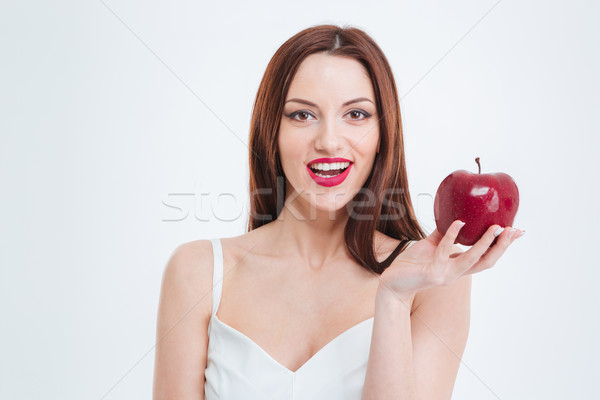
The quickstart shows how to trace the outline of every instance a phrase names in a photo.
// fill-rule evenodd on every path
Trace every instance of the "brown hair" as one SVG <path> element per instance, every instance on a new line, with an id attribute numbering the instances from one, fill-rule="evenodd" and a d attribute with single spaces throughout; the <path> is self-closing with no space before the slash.
<path id="1" fill-rule="evenodd" d="M 257 92 L 250 125 L 249 166 L 250 215 L 248 225 L 248 231 L 259 227 L 277 218 L 283 207 L 285 196 L 285 177 L 278 154 L 277 139 L 285 99 L 292 80 L 299 66 L 306 57 L 315 53 L 324 52 L 328 55 L 350 57 L 360 62 L 368 71 L 375 95 L 380 132 L 380 146 L 373 168 L 362 189 L 349 204 L 359 204 L 358 208 L 352 210 L 344 231 L 346 246 L 353 258 L 366 269 L 381 274 L 410 241 L 424 238 L 425 234 L 416 220 L 410 198 L 407 179 L 398 94 L 391 68 L 384 54 L 372 38 L 360 29 L 346 26 L 320 25 L 305 29 L 287 40 L 275 53 L 267 67 Z M 375 230 L 402 241 L 398 247 L 381 263 L 376 260 L 373 246 Z M 382 198 L 390 192 L 390 197 Z"/>

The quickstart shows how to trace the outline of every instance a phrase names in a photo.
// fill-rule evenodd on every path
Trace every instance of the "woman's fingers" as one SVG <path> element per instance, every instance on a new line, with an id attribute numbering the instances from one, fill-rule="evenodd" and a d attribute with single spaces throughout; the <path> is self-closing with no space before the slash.
<path id="1" fill-rule="evenodd" d="M 511 228 L 507 227 L 499 236 L 496 244 L 487 250 L 487 252 L 464 274 L 472 274 L 492 267 L 504 253 L 509 246 L 519 235 L 519 230 L 515 229 L 511 232 Z"/>
<path id="2" fill-rule="evenodd" d="M 436 249 L 435 256 L 436 261 L 444 265 L 448 260 L 452 251 L 453 246 L 459 233 L 461 229 L 465 223 L 459 220 L 455 220 L 449 227 L 445 234 L 440 241 Z"/>
<path id="3" fill-rule="evenodd" d="M 478 241 L 466 251 L 452 257 L 451 254 L 457 237 L 461 229 L 465 225 L 459 220 L 455 220 L 450 226 L 444 236 L 442 237 L 437 246 L 434 257 L 437 273 L 435 281 L 446 280 L 450 281 L 463 275 L 475 273 L 493 266 L 509 246 L 520 234 L 519 230 L 511 230 L 511 227 L 502 228 L 500 225 L 495 224 L 490 226 Z M 449 260 L 451 264 L 447 264 Z"/>
<path id="4" fill-rule="evenodd" d="M 433 244 L 437 246 L 441 240 L 442 238 L 442 236 L 438 229 L 436 228 L 428 237 L 432 242 Z"/>
<path id="5" fill-rule="evenodd" d="M 499 225 L 495 224 L 488 228 L 481 238 L 469 249 L 459 256 L 453 259 L 454 262 L 461 275 L 474 266 L 487 251 L 491 250 L 490 246 L 497 236 L 502 234 L 506 230 Z M 495 248 L 499 245 L 497 244 L 492 247 Z"/>

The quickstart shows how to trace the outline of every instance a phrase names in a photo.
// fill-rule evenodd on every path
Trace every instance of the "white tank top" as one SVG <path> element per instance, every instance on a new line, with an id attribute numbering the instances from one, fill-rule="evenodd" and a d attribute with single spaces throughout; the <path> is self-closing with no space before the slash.
<path id="1" fill-rule="evenodd" d="M 212 300 L 212 314 L 208 327 L 209 340 L 205 373 L 205 400 L 360 400 L 365 378 L 370 346 L 374 317 L 360 322 L 339 335 L 322 348 L 295 372 L 290 370 L 278 362 L 247 336 L 219 320 L 216 315 L 222 292 L 223 268 L 223 253 L 220 239 L 211 239 L 213 250 L 214 264 Z"/>

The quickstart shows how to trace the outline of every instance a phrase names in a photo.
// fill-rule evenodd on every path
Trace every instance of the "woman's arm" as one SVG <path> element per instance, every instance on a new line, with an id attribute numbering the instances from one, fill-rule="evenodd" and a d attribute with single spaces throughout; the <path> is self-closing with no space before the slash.
<path id="1" fill-rule="evenodd" d="M 153 400 L 174 399 L 184 399 L 205 400 L 204 391 L 206 359 L 208 340 L 207 328 L 212 306 L 212 249 L 210 241 L 202 240 L 181 245 L 174 251 L 163 273 L 157 323 L 153 392 Z"/>
<path id="2" fill-rule="evenodd" d="M 410 310 L 411 298 L 407 297 L 402 299 L 393 297 L 380 283 L 376 296 L 376 305 L 370 351 L 362 396 L 362 400 L 417 400 L 416 391 L 411 332 Z"/>
<path id="3" fill-rule="evenodd" d="M 425 290 L 415 295 L 415 310 L 411 317 L 410 307 L 411 301 L 410 297 L 401 298 L 392 294 L 381 285 L 377 293 L 374 326 L 363 396 L 363 400 L 377 399 L 412 400 L 420 399 L 434 400 L 451 399 L 452 392 L 463 352 L 467 342 L 470 320 L 470 307 L 471 275 L 467 275 L 450 285 L 437 287 Z"/>
<path id="4" fill-rule="evenodd" d="M 363 400 L 441 400 L 450 398 L 469 330 L 471 275 L 492 267 L 504 253 L 511 243 L 523 234 L 511 227 L 490 226 L 478 241 L 464 253 L 454 243 L 464 223 L 456 219 L 443 236 L 437 229 L 430 235 L 405 249 L 380 276 L 380 284 L 377 292 L 375 316 L 370 353 L 363 392 Z M 414 296 L 417 308 L 411 317 L 410 308 Z"/>

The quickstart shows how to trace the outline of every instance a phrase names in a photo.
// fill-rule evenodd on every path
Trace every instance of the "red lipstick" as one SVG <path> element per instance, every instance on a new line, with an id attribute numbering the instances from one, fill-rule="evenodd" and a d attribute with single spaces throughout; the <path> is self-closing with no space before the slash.
<path id="1" fill-rule="evenodd" d="M 314 181 L 318 184 L 322 186 L 329 187 L 336 186 L 340 184 L 345 180 L 349 173 L 351 168 L 352 168 L 353 162 L 349 160 L 342 158 L 319 158 L 312 161 L 308 163 L 306 167 L 309 174 Z M 332 163 L 335 162 L 350 162 L 349 166 L 341 173 L 338 175 L 327 178 L 316 175 L 311 169 L 309 165 L 316 163 Z"/>
<path id="2" fill-rule="evenodd" d="M 308 165 L 315 163 L 324 163 L 343 162 L 350 162 L 352 165 L 352 161 L 351 161 L 347 159 L 336 157 L 338 158 L 321 158 L 315 159 L 309 162 Z"/>

